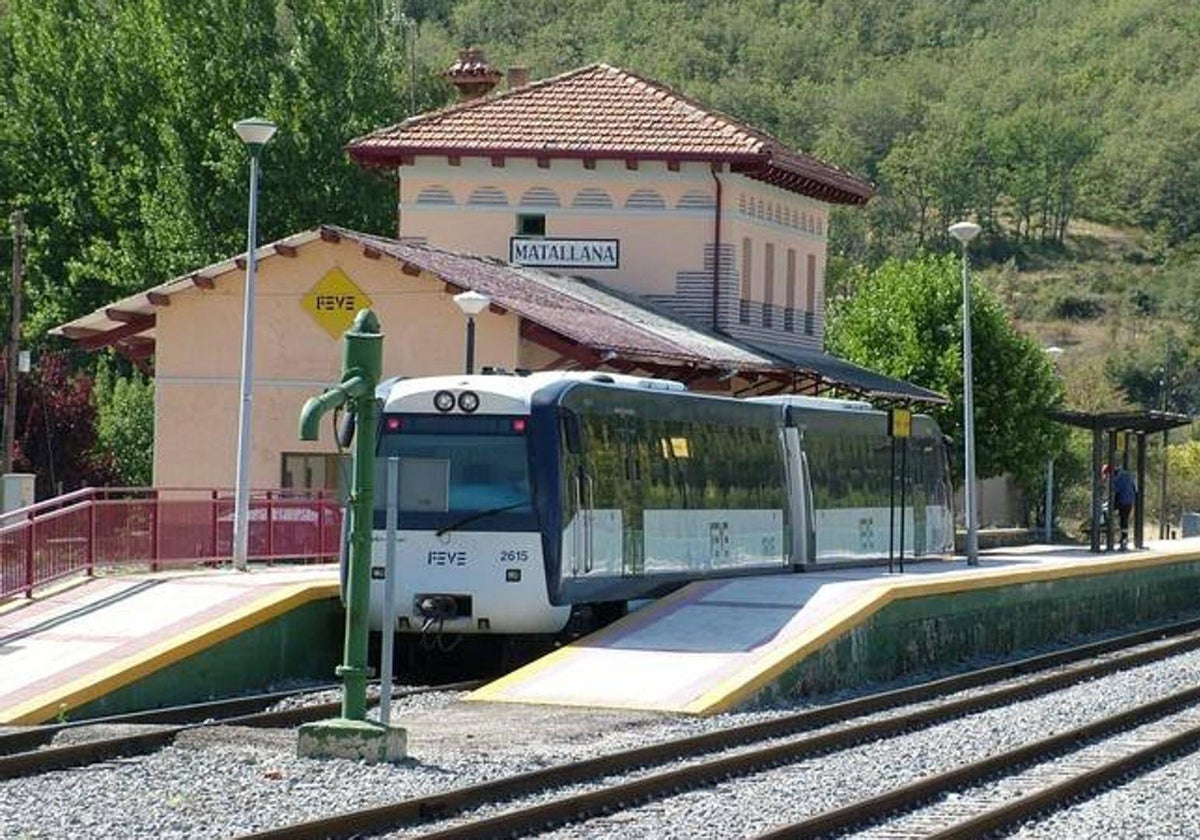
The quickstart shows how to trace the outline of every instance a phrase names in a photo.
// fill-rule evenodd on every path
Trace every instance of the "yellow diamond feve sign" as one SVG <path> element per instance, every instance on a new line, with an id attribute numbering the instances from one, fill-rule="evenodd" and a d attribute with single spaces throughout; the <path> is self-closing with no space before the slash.
<path id="1" fill-rule="evenodd" d="M 340 269 L 335 267 L 326 273 L 310 290 L 301 301 L 301 305 L 317 322 L 323 329 L 337 340 L 349 328 L 358 311 L 371 306 L 371 299 Z"/>

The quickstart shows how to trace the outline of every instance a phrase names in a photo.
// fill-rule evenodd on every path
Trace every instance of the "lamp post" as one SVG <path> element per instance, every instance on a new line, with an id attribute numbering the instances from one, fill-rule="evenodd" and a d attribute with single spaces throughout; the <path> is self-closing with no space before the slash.
<path id="1" fill-rule="evenodd" d="M 950 226 L 948 232 L 962 243 L 963 328 L 964 445 L 965 455 L 964 499 L 966 510 L 967 540 L 966 549 L 968 566 L 978 566 L 978 514 L 975 483 L 975 456 L 971 322 L 970 286 L 968 272 L 968 244 L 980 233 L 980 226 L 963 220 Z"/>
<path id="2" fill-rule="evenodd" d="M 1047 463 L 1045 497 L 1045 543 L 1050 544 L 1053 540 L 1053 493 L 1054 457 L 1050 456 Z M 1058 360 L 1065 351 L 1061 347 L 1055 346 L 1045 347 L 1045 352 L 1049 355 L 1057 371 Z"/>
<path id="3" fill-rule="evenodd" d="M 247 570 L 248 539 L 251 417 L 256 255 L 256 227 L 259 160 L 263 148 L 277 130 L 275 124 L 262 118 L 250 118 L 234 123 L 234 129 L 249 151 L 250 157 L 250 171 L 246 274 L 244 298 L 243 338 L 240 379 L 240 399 L 238 431 L 234 521 L 233 526 L 233 564 L 236 570 Z"/>
<path id="4" fill-rule="evenodd" d="M 481 313 L 490 303 L 489 297 L 473 290 L 469 290 L 453 296 L 454 302 L 467 317 L 466 354 L 465 372 L 472 375 L 474 371 L 475 316 Z"/>

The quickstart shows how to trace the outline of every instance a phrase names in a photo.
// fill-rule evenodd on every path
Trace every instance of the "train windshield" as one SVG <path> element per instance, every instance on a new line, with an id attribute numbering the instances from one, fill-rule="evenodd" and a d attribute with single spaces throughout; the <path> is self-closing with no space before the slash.
<path id="1" fill-rule="evenodd" d="M 376 463 L 375 494 L 376 518 L 380 527 L 388 496 L 387 469 L 390 457 L 398 458 L 398 508 L 400 516 L 415 526 L 414 517 L 433 527 L 478 514 L 480 518 L 502 514 L 531 514 L 532 504 L 525 417 L 515 416 L 410 415 L 390 414 L 383 417 Z"/>

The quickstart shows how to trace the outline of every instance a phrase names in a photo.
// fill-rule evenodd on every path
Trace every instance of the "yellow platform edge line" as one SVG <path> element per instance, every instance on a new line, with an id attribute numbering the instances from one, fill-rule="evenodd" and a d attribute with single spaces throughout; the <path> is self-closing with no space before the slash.
<path id="1" fill-rule="evenodd" d="M 604 708 L 680 713 L 705 717 L 727 711 L 752 698 L 807 655 L 834 640 L 896 600 L 969 592 L 1018 584 L 1118 573 L 1136 569 L 1200 561 L 1200 551 L 1164 553 L 1139 551 L 1126 556 L 1066 561 L 1062 563 L 1008 566 L 992 569 L 973 569 L 941 574 L 936 578 L 880 579 L 866 592 L 772 653 L 751 661 L 738 672 L 722 680 L 687 705 L 618 703 L 605 704 Z M 617 624 L 602 629 L 598 634 L 559 649 L 472 692 L 463 699 L 470 701 L 577 707 L 594 707 L 594 702 L 559 699 L 531 699 L 509 696 L 506 692 L 562 663 L 566 659 L 585 655 L 589 648 L 611 635 L 627 632 Z M 685 596 L 680 589 L 649 609 L 661 611 Z"/>
<path id="2" fill-rule="evenodd" d="M 335 597 L 339 590 L 338 581 L 300 583 L 283 587 L 227 615 L 207 622 L 149 648 L 135 655 L 114 663 L 89 676 L 82 677 L 0 713 L 0 724 L 36 724 L 52 720 L 63 711 L 79 707 L 95 700 L 114 690 L 127 686 L 146 676 L 312 601 Z"/>
<path id="3" fill-rule="evenodd" d="M 936 580 L 880 580 L 872 592 L 836 612 L 819 625 L 800 635 L 792 642 L 767 656 L 749 663 L 738 673 L 723 680 L 680 711 L 691 715 L 707 716 L 727 711 L 750 699 L 809 654 L 856 626 L 895 600 L 968 592 L 1019 584 L 1117 573 L 1138 569 L 1200 561 L 1200 552 L 1146 553 L 1126 557 L 1074 562 L 1070 565 L 1008 567 L 955 574 Z"/>
<path id="4" fill-rule="evenodd" d="M 503 696 L 508 689 L 540 674 L 545 671 L 558 665 L 564 660 L 585 655 L 590 648 L 600 646 L 611 636 L 628 632 L 628 628 L 618 626 L 624 622 L 615 622 L 576 642 L 559 648 L 544 656 L 486 684 L 466 695 L 463 700 L 474 702 L 537 703 L 519 698 Z M 691 596 L 681 589 L 664 596 L 650 609 L 665 610 L 677 601 Z M 543 701 L 550 705 L 587 705 L 582 703 Z M 700 582 L 704 584 L 729 582 L 725 580 Z M 641 612 L 632 614 L 628 617 L 636 619 Z M 623 708 L 617 705 L 612 708 Z"/>

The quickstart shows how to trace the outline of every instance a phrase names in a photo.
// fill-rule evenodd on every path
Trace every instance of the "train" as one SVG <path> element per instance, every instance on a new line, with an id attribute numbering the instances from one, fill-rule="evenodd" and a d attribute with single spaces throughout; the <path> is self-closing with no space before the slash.
<path id="1" fill-rule="evenodd" d="M 606 372 L 548 371 L 398 378 L 381 382 L 371 569 L 370 624 L 378 632 L 391 620 L 395 634 L 550 637 L 613 620 L 632 602 L 658 597 L 684 584 L 708 578 L 791 573 L 848 563 L 867 564 L 897 557 L 947 557 L 953 554 L 954 531 L 949 446 L 932 417 L 911 415 L 911 432 L 900 440 L 889 431 L 888 414 L 862 402 L 793 395 L 746 399 L 693 392 L 678 382 Z"/>

